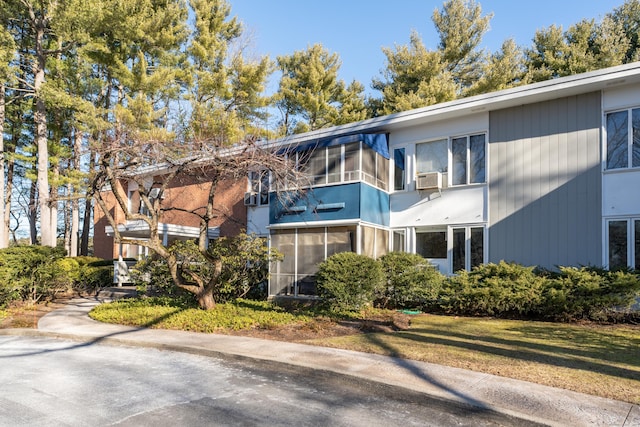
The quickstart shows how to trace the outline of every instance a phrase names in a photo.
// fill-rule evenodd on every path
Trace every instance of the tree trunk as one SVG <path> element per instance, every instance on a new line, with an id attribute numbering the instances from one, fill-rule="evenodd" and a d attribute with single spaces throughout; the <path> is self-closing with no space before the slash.
<path id="1" fill-rule="evenodd" d="M 37 233 L 37 215 L 38 211 L 37 204 L 37 186 L 35 181 L 32 181 L 30 186 L 29 199 L 28 215 L 30 234 L 30 240 L 32 245 L 38 244 Z"/>
<path id="2" fill-rule="evenodd" d="M 77 190 L 75 185 L 71 184 L 70 186 L 71 204 L 71 240 L 69 256 L 73 257 L 78 256 L 79 219 L 79 200 L 76 194 Z M 72 165 L 73 170 L 79 171 L 81 167 L 80 164 L 80 160 L 82 145 L 82 133 L 76 128 L 74 132 L 73 156 Z"/>
<path id="3" fill-rule="evenodd" d="M 56 229 L 55 225 L 57 221 L 52 216 L 52 211 L 49 198 L 50 192 L 48 175 L 49 171 L 49 159 L 47 127 L 46 106 L 43 98 L 41 92 L 45 79 L 45 71 L 46 57 L 44 51 L 43 41 L 44 37 L 44 26 L 40 25 L 36 28 L 35 47 L 36 60 L 34 67 L 34 101 L 35 107 L 33 119 L 35 126 L 35 131 L 34 138 L 37 149 L 37 178 L 36 182 L 38 203 L 38 207 L 40 211 L 41 245 L 46 246 L 56 247 Z"/>
<path id="4" fill-rule="evenodd" d="M 83 220 L 83 225 L 80 244 L 80 255 L 85 256 L 89 256 L 89 234 L 91 227 L 92 212 L 93 208 L 92 201 L 93 197 L 87 197 L 85 201 L 85 206 Z M 92 173 L 95 167 L 95 155 L 91 153 L 89 165 L 89 173 Z"/>
<path id="5" fill-rule="evenodd" d="M 0 83 L 0 198 L 1 196 L 0 205 L 0 219 L 4 219 L 6 207 L 5 202 L 6 199 L 5 194 L 5 167 L 4 144 L 4 133 L 5 111 L 5 85 Z M 8 238 L 9 230 L 4 225 L 4 220 L 0 226 L 0 248 L 8 248 Z"/>
<path id="6" fill-rule="evenodd" d="M 2 222 L 1 226 L 6 230 L 6 245 L 9 246 L 9 235 L 11 234 L 14 242 L 16 242 L 15 235 L 15 231 L 11 231 L 11 210 L 13 185 L 13 181 L 15 173 L 15 161 L 12 157 L 7 161 L 5 156 L 5 161 L 7 164 L 7 176 L 5 189 L 6 193 L 4 201 L 5 208 L 4 211 L 4 217 L 0 219 Z M 9 150 L 4 151 L 13 153 L 13 149 Z M 18 227 L 19 223 L 15 226 Z"/>
<path id="7" fill-rule="evenodd" d="M 205 288 L 196 295 L 198 303 L 201 309 L 208 310 L 215 308 L 216 303 L 213 297 L 212 293 Z"/>

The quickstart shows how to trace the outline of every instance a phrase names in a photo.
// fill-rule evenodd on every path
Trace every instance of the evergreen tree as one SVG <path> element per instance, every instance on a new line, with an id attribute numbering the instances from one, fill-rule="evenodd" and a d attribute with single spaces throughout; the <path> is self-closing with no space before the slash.
<path id="1" fill-rule="evenodd" d="M 484 62 L 479 79 L 469 89 L 465 94 L 470 95 L 481 94 L 505 89 L 526 83 L 525 75 L 526 71 L 524 64 L 524 58 L 522 50 L 518 47 L 513 39 L 507 39 L 502 45 L 500 51 L 493 54 Z"/>
<path id="2" fill-rule="evenodd" d="M 413 31 L 410 37 L 410 45 L 395 46 L 395 50 L 388 48 L 383 48 L 383 52 L 387 58 L 387 64 L 383 72 L 384 80 L 378 79 L 373 80 L 372 87 L 382 92 L 382 106 L 376 111 L 376 115 L 388 114 L 426 106 L 455 99 L 458 88 L 451 72 L 443 61 L 443 57 L 441 51 L 431 51 L 426 48 L 417 32 Z"/>
<path id="3" fill-rule="evenodd" d="M 282 113 L 281 134 L 288 135 L 318 129 L 329 126 L 366 118 L 367 112 L 364 100 L 364 87 L 357 82 L 353 82 L 347 87 L 344 81 L 338 78 L 338 72 L 341 65 L 339 57 L 336 53 L 331 54 L 320 44 L 316 44 L 303 51 L 297 51 L 290 55 L 277 57 L 278 67 L 282 74 L 276 98 L 276 104 Z"/>
<path id="4" fill-rule="evenodd" d="M 452 74 L 454 80 L 459 86 L 459 92 L 463 92 L 479 78 L 480 70 L 478 66 L 483 60 L 483 53 L 477 49 L 484 35 L 488 29 L 492 14 L 483 16 L 481 5 L 473 0 L 447 0 L 441 10 L 436 9 L 433 14 L 432 19 L 440 38 L 438 47 L 448 71 Z"/>

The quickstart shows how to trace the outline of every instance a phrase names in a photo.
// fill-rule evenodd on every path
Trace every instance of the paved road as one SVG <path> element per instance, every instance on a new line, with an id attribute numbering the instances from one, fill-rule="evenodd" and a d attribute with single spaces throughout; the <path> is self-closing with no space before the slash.
<path id="1" fill-rule="evenodd" d="M 396 387 L 361 380 L 324 371 L 311 371 L 265 361 L 232 361 L 197 355 L 152 349 L 77 342 L 44 337 L 0 336 L 0 425 L 23 426 L 97 426 L 108 425 L 131 426 L 287 426 L 457 426 L 532 425 L 510 417 L 434 398 Z"/>

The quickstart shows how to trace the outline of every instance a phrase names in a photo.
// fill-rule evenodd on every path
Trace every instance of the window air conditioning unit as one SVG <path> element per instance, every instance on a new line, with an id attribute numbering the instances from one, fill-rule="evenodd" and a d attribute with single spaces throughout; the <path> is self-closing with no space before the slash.
<path id="1" fill-rule="evenodd" d="M 251 192 L 246 192 L 244 196 L 244 205 L 247 206 L 256 206 L 258 203 L 258 197 L 257 193 Z"/>
<path id="2" fill-rule="evenodd" d="M 439 172 L 431 172 L 427 173 L 421 173 L 417 175 L 416 182 L 416 190 L 428 190 L 432 189 L 439 190 L 442 188 L 442 174 Z"/>

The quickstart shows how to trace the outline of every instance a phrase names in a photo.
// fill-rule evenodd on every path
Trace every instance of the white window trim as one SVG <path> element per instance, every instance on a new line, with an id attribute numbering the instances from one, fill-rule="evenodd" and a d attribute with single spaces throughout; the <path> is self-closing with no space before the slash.
<path id="1" fill-rule="evenodd" d="M 449 173 L 448 182 L 448 186 L 451 187 L 475 186 L 487 184 L 488 180 L 488 131 L 481 131 L 479 132 L 472 132 L 454 136 L 448 137 L 448 169 Z M 485 172 L 485 179 L 483 182 L 475 183 L 470 183 L 471 161 L 470 136 L 484 135 L 484 143 L 485 165 L 484 164 Z M 466 138 L 466 183 L 462 184 L 453 184 L 453 164 L 452 141 L 461 138 Z"/>
<path id="2" fill-rule="evenodd" d="M 471 251 L 471 228 L 483 228 L 483 258 L 482 263 L 485 264 L 488 262 L 488 239 L 487 224 L 481 223 L 479 224 L 465 224 L 449 225 L 447 228 L 447 250 L 448 266 L 450 274 L 456 274 L 453 270 L 453 229 L 465 229 L 465 270 L 470 271 L 471 269 L 471 259 L 470 255 Z"/>
<path id="3" fill-rule="evenodd" d="M 606 269 L 610 269 L 609 262 L 610 256 L 609 239 L 609 222 L 625 221 L 627 226 L 627 267 L 634 268 L 640 268 L 640 266 L 635 266 L 635 259 L 636 255 L 635 250 L 634 230 L 635 221 L 640 221 L 640 216 L 636 215 L 630 215 L 632 216 L 610 217 L 604 218 L 603 225 L 603 260 L 602 264 Z"/>
<path id="4" fill-rule="evenodd" d="M 605 111 L 602 117 L 602 133 L 603 137 L 602 152 L 602 171 L 610 173 L 621 172 L 636 170 L 640 170 L 640 166 L 633 167 L 633 110 L 640 110 L 640 105 L 636 105 L 623 108 Z M 607 115 L 622 112 L 627 112 L 627 167 L 613 168 L 609 169 L 607 166 L 608 160 L 608 145 L 607 122 Z M 608 263 L 608 256 L 607 259 L 607 265 Z"/>

